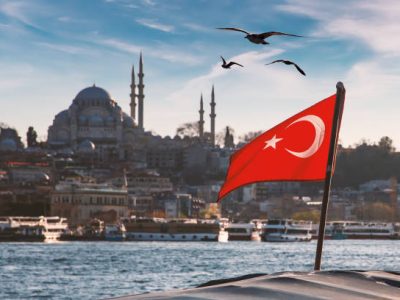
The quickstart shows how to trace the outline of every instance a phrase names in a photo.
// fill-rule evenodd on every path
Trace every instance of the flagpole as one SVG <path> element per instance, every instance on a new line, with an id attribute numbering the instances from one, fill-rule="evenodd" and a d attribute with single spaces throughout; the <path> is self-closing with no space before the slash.
<path id="1" fill-rule="evenodd" d="M 337 145 L 338 139 L 338 135 L 343 107 L 345 96 L 345 90 L 344 86 L 342 82 L 338 82 L 336 86 L 337 90 L 336 95 L 336 99 L 334 115 L 331 133 L 329 153 L 328 156 L 328 160 L 324 185 L 324 191 L 320 219 L 318 239 L 316 253 L 314 268 L 315 272 L 320 270 L 322 253 L 323 244 L 325 232 L 325 227 L 327 215 L 327 211 L 329 200 L 330 186 L 331 188 L 332 173 L 334 166 L 335 162 Z"/>

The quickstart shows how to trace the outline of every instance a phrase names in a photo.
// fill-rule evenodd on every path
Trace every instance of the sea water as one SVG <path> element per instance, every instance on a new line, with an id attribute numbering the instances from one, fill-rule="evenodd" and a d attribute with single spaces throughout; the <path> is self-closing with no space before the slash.
<path id="1" fill-rule="evenodd" d="M 227 243 L 197 242 L 63 242 L 51 244 L 41 243 L 0 243 L 0 299 L 102 299 L 124 295 L 166 290 L 176 288 L 191 288 L 211 280 L 233 277 L 253 273 L 272 273 L 286 271 L 312 271 L 314 262 L 316 241 L 306 243 L 231 242 Z M 400 271 L 400 241 L 354 240 L 325 241 L 322 264 L 322 269 L 385 270 Z"/>

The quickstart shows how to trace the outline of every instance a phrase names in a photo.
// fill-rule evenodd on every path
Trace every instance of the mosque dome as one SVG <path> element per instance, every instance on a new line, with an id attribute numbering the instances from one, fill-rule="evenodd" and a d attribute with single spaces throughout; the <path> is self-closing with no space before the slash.
<path id="1" fill-rule="evenodd" d="M 134 127 L 134 122 L 133 118 L 124 113 L 123 118 L 123 123 L 124 127 L 129 127 L 127 128 Z"/>
<path id="2" fill-rule="evenodd" d="M 98 100 L 111 100 L 111 97 L 109 93 L 104 89 L 93 85 L 93 86 L 85 88 L 78 93 L 75 98 L 75 101 L 80 102 L 84 102 L 85 100 L 89 100 L 93 99 Z"/>
<path id="3" fill-rule="evenodd" d="M 81 142 L 78 147 L 78 152 L 83 153 L 93 153 L 95 150 L 95 144 L 89 140 L 85 140 Z"/>
<path id="4" fill-rule="evenodd" d="M 86 125 L 87 121 L 87 117 L 84 115 L 80 115 L 78 121 L 79 119 L 79 124 L 82 125 Z"/>
<path id="5" fill-rule="evenodd" d="M 113 116 L 109 115 L 111 116 L 106 117 L 106 123 L 108 126 L 112 126 L 114 124 L 114 120 Z"/>
<path id="6" fill-rule="evenodd" d="M 6 138 L 1 141 L 0 142 L 0 151 L 16 151 L 18 147 L 17 148 L 17 144 L 13 139 L 9 138 Z"/>
<path id="7" fill-rule="evenodd" d="M 98 126 L 96 127 L 102 126 L 104 125 L 104 121 L 102 117 L 99 115 L 94 114 L 96 115 L 91 115 L 89 118 L 89 125 L 92 126 Z"/>
<path id="8" fill-rule="evenodd" d="M 50 178 L 46 173 L 42 172 L 39 172 L 35 174 L 35 180 L 39 182 L 46 182 L 50 180 Z"/>
<path id="9" fill-rule="evenodd" d="M 68 110 L 64 110 L 62 111 L 55 116 L 55 122 L 58 124 L 68 124 L 69 120 Z"/>

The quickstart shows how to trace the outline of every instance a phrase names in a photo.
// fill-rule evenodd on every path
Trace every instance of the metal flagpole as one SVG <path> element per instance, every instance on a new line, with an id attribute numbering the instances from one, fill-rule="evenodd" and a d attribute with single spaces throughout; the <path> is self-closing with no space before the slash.
<path id="1" fill-rule="evenodd" d="M 338 82 L 336 86 L 337 90 L 336 95 L 336 99 L 333 122 L 331 132 L 329 153 L 327 166 L 326 171 L 326 175 L 324 185 L 324 191 L 320 219 L 318 239 L 316 253 L 314 268 L 316 271 L 320 270 L 322 253 L 323 244 L 325 232 L 325 227 L 327 215 L 327 211 L 329 200 L 330 187 L 331 187 L 332 172 L 334 168 L 338 138 L 338 133 L 339 131 L 345 96 L 345 90 L 344 86 L 342 82 Z"/>

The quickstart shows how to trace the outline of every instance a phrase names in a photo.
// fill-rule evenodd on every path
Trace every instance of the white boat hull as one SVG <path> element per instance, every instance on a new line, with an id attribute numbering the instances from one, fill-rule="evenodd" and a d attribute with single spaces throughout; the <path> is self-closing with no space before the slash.
<path id="1" fill-rule="evenodd" d="M 312 236 L 311 234 L 307 235 L 293 235 L 283 234 L 275 235 L 271 234 L 265 236 L 265 241 L 270 242 L 308 242 L 312 240 Z"/>
<path id="2" fill-rule="evenodd" d="M 133 232 L 126 232 L 126 239 L 132 241 L 209 241 L 228 242 L 228 233 L 223 231 L 218 234 L 212 233 L 178 233 L 174 234 L 166 233 L 155 233 Z"/>

